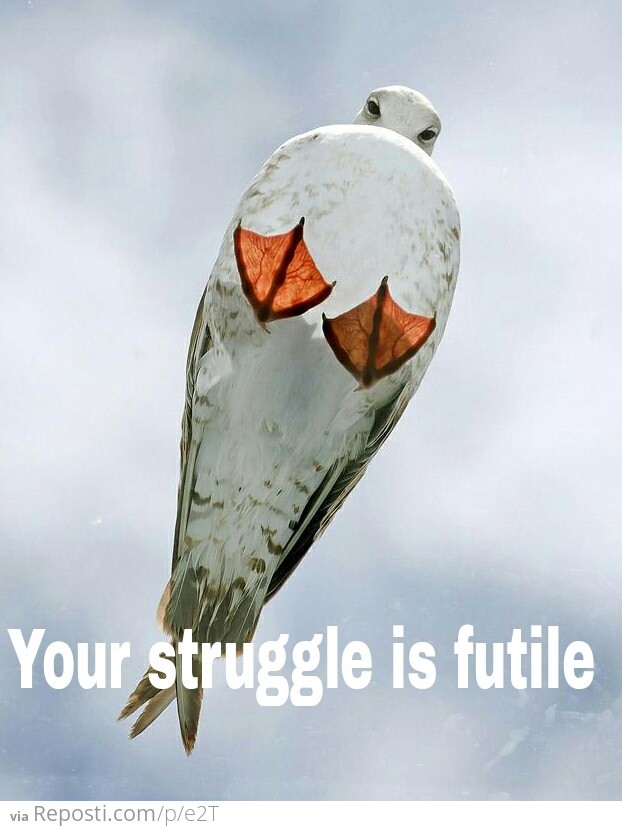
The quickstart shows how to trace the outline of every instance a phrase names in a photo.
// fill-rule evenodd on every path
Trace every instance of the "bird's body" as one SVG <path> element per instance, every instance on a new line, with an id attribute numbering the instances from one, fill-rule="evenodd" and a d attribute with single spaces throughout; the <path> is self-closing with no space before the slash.
<path id="1" fill-rule="evenodd" d="M 183 426 L 181 475 L 172 576 L 161 601 L 159 616 L 164 630 L 178 641 L 187 628 L 199 642 L 243 642 L 252 637 L 263 605 L 278 590 L 334 514 L 396 422 L 421 381 L 443 333 L 453 295 L 459 255 L 459 220 L 452 193 L 437 167 L 415 142 L 389 129 L 366 125 L 324 127 L 294 138 L 275 151 L 242 196 L 225 236 L 197 314 L 188 359 L 188 388 Z M 278 236 L 294 227 L 303 216 L 305 244 L 324 280 L 336 283 L 326 298 L 300 315 L 261 324 L 242 287 L 240 259 L 233 244 L 238 226 L 264 237 Z M 380 281 L 387 276 L 391 299 L 404 311 L 430 320 L 430 332 L 388 372 L 368 384 L 357 380 L 331 343 L 326 324 L 349 314 L 372 296 L 381 294 Z M 181 688 L 178 676 L 177 696 L 184 743 L 189 751 L 194 744 L 201 691 Z M 143 680 L 132 697 L 125 714 L 150 701 L 134 731 L 142 731 L 176 694 L 155 694 Z"/>

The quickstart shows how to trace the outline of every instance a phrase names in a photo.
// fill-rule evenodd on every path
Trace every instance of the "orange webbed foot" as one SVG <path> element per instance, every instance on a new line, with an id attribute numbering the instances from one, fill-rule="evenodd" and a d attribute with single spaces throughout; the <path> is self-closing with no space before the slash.
<path id="1" fill-rule="evenodd" d="M 394 372 L 417 353 L 435 329 L 436 319 L 409 313 L 401 308 L 390 295 L 386 276 L 374 295 L 352 309 L 332 319 L 323 316 L 323 332 L 338 360 L 359 382 L 361 387 L 369 388 L 380 379 Z"/>
<path id="2" fill-rule="evenodd" d="M 297 226 L 287 232 L 272 236 L 265 236 L 243 228 L 240 223 L 234 233 L 234 250 L 243 290 L 253 309 L 257 320 L 262 324 L 275 320 L 300 315 L 325 300 L 335 285 L 327 283 L 315 264 L 303 239 L 304 217 Z"/>

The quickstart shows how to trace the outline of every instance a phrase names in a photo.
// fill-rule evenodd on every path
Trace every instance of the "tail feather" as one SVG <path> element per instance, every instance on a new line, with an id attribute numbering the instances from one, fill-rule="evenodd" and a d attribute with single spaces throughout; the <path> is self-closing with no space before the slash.
<path id="1" fill-rule="evenodd" d="M 151 683 L 150 676 L 154 674 L 161 674 L 152 667 L 149 667 L 131 695 L 118 717 L 119 721 L 131 716 L 141 708 L 145 707 L 131 729 L 129 737 L 134 738 L 147 728 L 168 706 L 175 697 L 175 685 L 167 689 L 158 689 Z M 172 657 L 170 660 L 174 662 L 176 658 Z"/>
<path id="2" fill-rule="evenodd" d="M 169 705 L 175 699 L 175 687 L 173 686 L 167 689 L 157 690 L 157 694 L 148 701 L 144 709 L 134 724 L 128 737 L 133 738 L 142 733 Z"/>
<path id="3" fill-rule="evenodd" d="M 199 686 L 195 689 L 188 689 L 183 685 L 181 671 L 181 658 L 176 662 L 176 690 L 178 715 L 182 740 L 187 756 L 191 755 L 195 745 L 203 696 L 203 690 L 200 683 L 201 677 L 200 658 L 193 658 L 193 673 L 199 677 Z"/>
<path id="4" fill-rule="evenodd" d="M 149 678 L 150 675 L 156 672 L 150 667 L 139 682 L 135 689 L 129 697 L 127 703 L 121 711 L 117 720 L 121 721 L 135 713 L 141 707 L 153 699 L 158 694 L 160 690 L 153 686 Z"/>

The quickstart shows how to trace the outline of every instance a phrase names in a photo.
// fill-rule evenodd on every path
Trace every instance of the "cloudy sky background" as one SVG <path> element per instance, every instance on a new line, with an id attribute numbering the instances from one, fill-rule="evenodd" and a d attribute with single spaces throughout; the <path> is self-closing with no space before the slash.
<path id="1" fill-rule="evenodd" d="M 622 103 L 622 6 L 616 2 L 271 2 L 79 2 L 1 0 L 0 5 L 0 179 L 1 375 L 0 796 L 6 799 L 453 798 L 619 798 L 622 791 L 621 315 L 622 289 L 620 258 Z M 454 188 L 462 215 L 463 259 L 454 306 L 442 346 L 413 404 L 341 514 L 261 620 L 257 642 L 288 632 L 298 641 L 337 623 L 343 640 L 363 639 L 374 653 L 374 683 L 364 691 L 332 690 L 317 708 L 260 708 L 252 694 L 219 686 L 207 696 L 195 756 L 184 756 L 173 708 L 134 743 L 114 718 L 144 668 L 150 644 L 160 639 L 153 613 L 170 567 L 185 356 L 194 311 L 239 194 L 271 151 L 284 139 L 318 125 L 350 121 L 370 88 L 400 82 L 422 90 L 436 104 L 445 125 L 434 156 Z M 589 690 L 457 690 L 451 642 L 463 623 L 474 623 L 478 640 L 507 640 L 515 626 L 559 624 L 563 640 L 585 639 L 596 653 L 597 676 Z M 4 627 L 46 628 L 46 641 L 131 641 L 133 657 L 124 669 L 124 690 L 51 690 L 37 669 L 33 690 L 19 689 L 19 668 Z M 391 624 L 404 623 L 408 640 L 431 640 L 437 651 L 438 682 L 427 692 L 391 689 Z"/>

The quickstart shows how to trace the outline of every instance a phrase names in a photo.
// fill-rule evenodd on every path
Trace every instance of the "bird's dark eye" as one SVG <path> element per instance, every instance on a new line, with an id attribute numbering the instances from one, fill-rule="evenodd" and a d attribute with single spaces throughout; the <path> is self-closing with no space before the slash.
<path id="1" fill-rule="evenodd" d="M 431 129 L 426 129 L 419 134 L 418 138 L 423 142 L 427 142 L 433 139 L 437 134 L 435 130 Z"/>
<path id="2" fill-rule="evenodd" d="M 380 116 L 380 108 L 378 103 L 375 99 L 371 99 L 367 101 L 367 110 L 370 115 L 376 118 Z"/>

